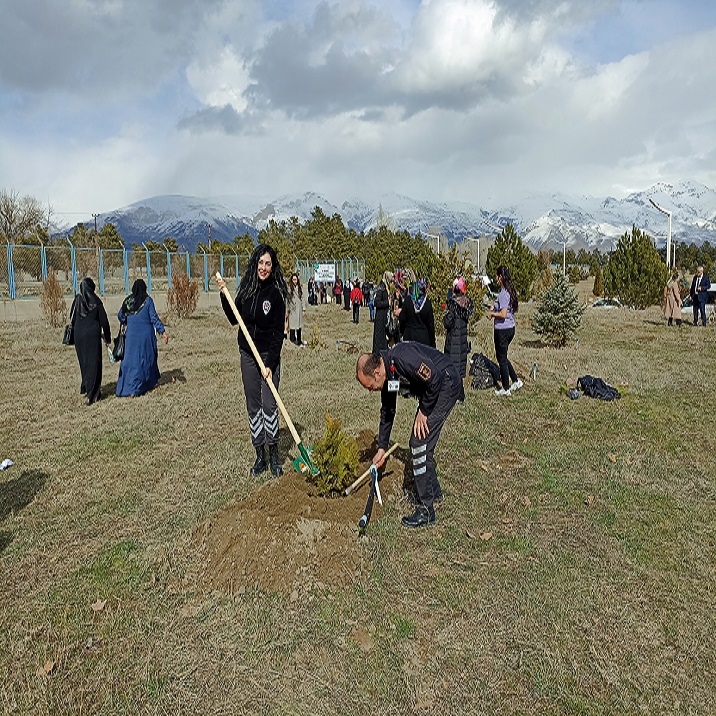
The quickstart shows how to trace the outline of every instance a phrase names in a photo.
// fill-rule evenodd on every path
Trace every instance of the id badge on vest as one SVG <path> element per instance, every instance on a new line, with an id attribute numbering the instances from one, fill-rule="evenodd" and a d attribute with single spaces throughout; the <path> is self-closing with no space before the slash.
<path id="1" fill-rule="evenodd" d="M 392 392 L 395 393 L 399 392 L 400 386 L 400 381 L 395 378 L 395 369 L 394 362 L 391 360 L 390 370 L 391 374 L 391 378 L 387 382 L 387 386 L 388 392 Z"/>

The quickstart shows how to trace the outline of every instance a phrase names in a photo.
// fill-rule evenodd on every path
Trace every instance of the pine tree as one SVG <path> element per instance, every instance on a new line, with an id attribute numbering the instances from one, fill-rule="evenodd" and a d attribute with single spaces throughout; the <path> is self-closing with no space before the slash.
<path id="1" fill-rule="evenodd" d="M 574 338 L 581 325 L 581 319 L 586 306 L 581 305 L 575 291 L 561 271 L 554 272 L 552 285 L 544 292 L 532 321 L 532 328 L 535 333 L 542 336 L 546 343 L 555 347 L 564 347 L 568 341 Z"/>
<path id="2" fill-rule="evenodd" d="M 514 286 L 517 290 L 518 296 L 521 301 L 529 300 L 532 295 L 533 284 L 537 275 L 538 266 L 536 257 L 517 234 L 511 224 L 507 224 L 497 237 L 494 244 L 487 252 L 486 269 L 487 276 L 494 280 L 497 268 L 501 265 L 507 266 L 510 272 Z"/>
<path id="3" fill-rule="evenodd" d="M 595 271 L 595 275 L 592 293 L 595 297 L 599 297 L 603 296 L 604 292 L 603 277 L 603 273 L 601 268 L 597 263 Z"/>
<path id="4" fill-rule="evenodd" d="M 630 235 L 627 231 L 621 238 L 604 271 L 604 289 L 607 296 L 619 298 L 622 304 L 640 310 L 652 305 L 660 304 L 663 299 L 663 288 L 668 279 L 668 269 L 661 260 L 657 251 L 648 235 L 633 226 Z"/>

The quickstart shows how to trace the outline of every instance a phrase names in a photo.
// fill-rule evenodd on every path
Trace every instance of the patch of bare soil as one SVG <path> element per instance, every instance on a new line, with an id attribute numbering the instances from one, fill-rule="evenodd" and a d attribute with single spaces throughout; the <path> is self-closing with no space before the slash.
<path id="1" fill-rule="evenodd" d="M 200 556 L 199 579 L 207 588 L 239 593 L 255 587 L 288 595 L 295 599 L 315 588 L 342 587 L 350 584 L 360 575 L 362 560 L 358 521 L 363 512 L 369 489 L 367 481 L 349 496 L 321 497 L 305 477 L 289 469 L 283 476 L 265 484 L 245 500 L 233 502 L 197 527 L 193 538 Z M 401 496 L 406 473 L 406 453 L 398 448 L 381 470 L 380 487 L 384 502 Z M 367 469 L 376 449 L 374 434 L 363 430 L 357 438 L 360 451 L 360 462 L 357 477 Z M 375 502 L 372 520 L 380 519 L 383 509 Z"/>

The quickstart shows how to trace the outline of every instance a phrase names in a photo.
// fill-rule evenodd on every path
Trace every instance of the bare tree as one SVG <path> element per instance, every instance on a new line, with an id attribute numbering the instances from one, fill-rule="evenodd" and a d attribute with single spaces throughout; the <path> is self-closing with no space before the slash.
<path id="1" fill-rule="evenodd" d="M 38 200 L 30 196 L 21 197 L 17 191 L 1 189 L 0 194 L 0 237 L 13 244 L 19 243 L 41 223 L 45 217 L 45 211 Z M 50 212 L 48 208 L 48 218 Z"/>

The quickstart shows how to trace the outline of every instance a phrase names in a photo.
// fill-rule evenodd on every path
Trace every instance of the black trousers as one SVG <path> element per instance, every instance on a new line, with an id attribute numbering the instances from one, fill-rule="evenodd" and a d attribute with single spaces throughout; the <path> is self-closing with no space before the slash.
<path id="1" fill-rule="evenodd" d="M 515 382 L 519 379 L 511 363 L 508 358 L 508 347 L 515 335 L 515 328 L 513 328 L 494 330 L 494 342 L 497 361 L 500 368 L 502 388 L 505 390 L 509 390 L 511 382 Z"/>
<path id="2" fill-rule="evenodd" d="M 462 383 L 455 367 L 451 366 L 445 369 L 445 375 L 443 383 L 436 405 L 428 417 L 428 424 L 429 432 L 425 439 L 417 439 L 412 431 L 409 443 L 412 459 L 412 463 L 415 487 L 419 501 L 427 507 L 432 507 L 434 500 L 442 498 L 442 492 L 438 479 L 435 465 L 434 452 L 442 429 L 449 415 L 460 396 Z"/>
<path id="3" fill-rule="evenodd" d="M 302 331 L 301 327 L 296 329 L 289 329 L 289 337 L 290 341 L 296 345 L 302 345 Z"/>
<path id="4" fill-rule="evenodd" d="M 252 353 L 240 349 L 240 362 L 252 443 L 254 447 L 277 445 L 279 437 L 278 406 L 271 390 L 261 374 L 257 363 Z M 278 390 L 280 378 L 280 363 L 272 374 L 272 382 Z M 267 357 L 262 355 L 264 362 Z"/>
<path id="5" fill-rule="evenodd" d="M 357 324 L 359 323 L 359 319 L 360 303 L 353 303 L 353 322 Z"/>

